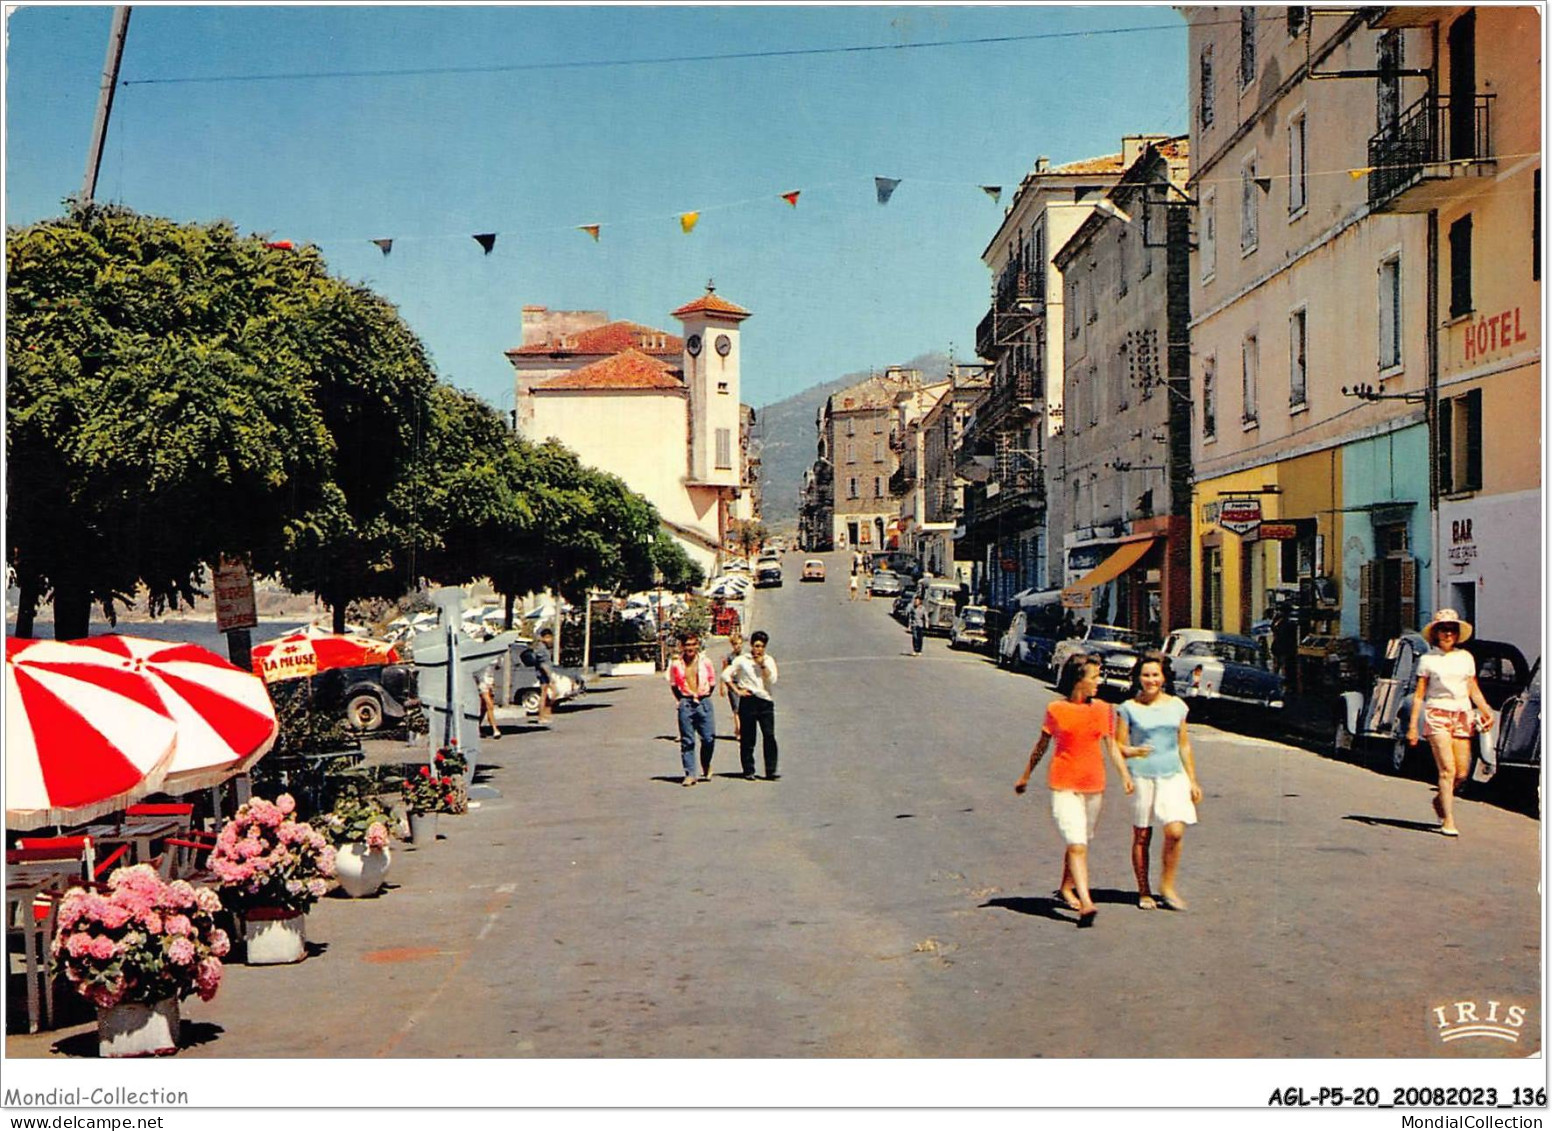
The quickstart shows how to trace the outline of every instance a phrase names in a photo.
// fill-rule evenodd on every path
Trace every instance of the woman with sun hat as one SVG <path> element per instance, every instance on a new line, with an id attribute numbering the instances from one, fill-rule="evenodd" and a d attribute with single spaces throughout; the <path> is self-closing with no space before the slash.
<path id="1" fill-rule="evenodd" d="M 1476 659 L 1459 645 L 1470 639 L 1474 628 L 1453 609 L 1443 607 L 1421 631 L 1433 648 L 1419 660 L 1417 680 L 1406 737 L 1408 745 L 1418 744 L 1420 718 L 1438 770 L 1438 792 L 1433 802 L 1443 836 L 1455 837 L 1459 835 L 1454 818 L 1454 792 L 1469 774 L 1474 726 L 1472 716 L 1473 704 L 1480 712 L 1477 725 L 1485 732 L 1493 726 L 1492 713 L 1476 681 Z"/>

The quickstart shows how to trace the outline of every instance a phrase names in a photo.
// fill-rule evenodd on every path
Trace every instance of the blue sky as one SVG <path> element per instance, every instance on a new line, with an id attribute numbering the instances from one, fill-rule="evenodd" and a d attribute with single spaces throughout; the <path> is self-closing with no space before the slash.
<path id="1" fill-rule="evenodd" d="M 335 274 L 366 282 L 394 301 L 430 349 L 441 376 L 505 409 L 512 405 L 510 370 L 501 351 L 518 344 L 521 306 L 596 310 L 677 331 L 669 313 L 715 278 L 719 293 L 755 312 L 744 331 L 744 400 L 760 406 L 842 373 L 950 347 L 969 357 L 990 284 L 979 256 L 1003 214 L 976 185 L 1006 185 L 1003 202 L 1041 153 L 1059 162 L 1117 150 L 1122 133 L 1186 131 L 1185 23 L 1166 6 L 1024 7 L 135 7 L 97 197 L 181 220 L 230 219 L 244 230 L 319 244 Z M 108 7 L 23 8 L 8 20 L 5 221 L 17 226 L 56 214 L 81 181 L 111 13 Z M 896 50 L 612 66 L 554 67 L 550 64 L 964 40 L 1163 25 L 1166 30 Z M 507 66 L 532 69 L 472 73 L 236 81 L 233 76 Z M 875 203 L 874 175 L 903 180 L 887 207 Z M 674 217 L 698 208 L 701 223 L 685 236 Z M 488 258 L 469 236 L 502 233 Z M 603 224 L 597 245 L 575 225 Z M 796 210 L 779 199 L 788 190 L 803 190 Z M 395 238 L 388 258 L 368 241 Z M 213 82 L 146 82 L 216 76 Z"/>

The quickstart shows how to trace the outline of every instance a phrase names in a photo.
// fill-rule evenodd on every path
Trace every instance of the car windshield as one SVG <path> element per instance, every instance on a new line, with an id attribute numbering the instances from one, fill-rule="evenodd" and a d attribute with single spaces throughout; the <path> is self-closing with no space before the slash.
<path id="1" fill-rule="evenodd" d="M 968 626 L 977 626 L 984 625 L 985 621 L 985 614 L 984 610 L 968 609 L 962 611 L 962 619 L 964 624 Z"/>
<path id="2" fill-rule="evenodd" d="M 933 585 L 926 590 L 926 599 L 937 601 L 951 601 L 957 593 L 957 587 Z"/>
<path id="3" fill-rule="evenodd" d="M 1258 648 L 1253 645 L 1229 640 L 1195 641 L 1183 648 L 1181 656 L 1211 656 L 1229 662 L 1261 668 L 1265 666 Z"/>
<path id="4" fill-rule="evenodd" d="M 1129 644 L 1136 644 L 1139 638 L 1136 632 L 1129 629 L 1105 625 L 1093 625 L 1090 629 L 1087 639 L 1091 641 L 1102 642 L 1113 642 Z"/>

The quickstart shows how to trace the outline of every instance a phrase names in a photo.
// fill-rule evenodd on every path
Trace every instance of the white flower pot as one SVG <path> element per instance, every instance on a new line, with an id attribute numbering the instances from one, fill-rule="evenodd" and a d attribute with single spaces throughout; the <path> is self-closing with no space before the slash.
<path id="1" fill-rule="evenodd" d="M 436 838 L 439 813 L 434 812 L 426 813 L 420 813 L 410 812 L 409 818 L 412 843 L 418 847 L 432 844 Z"/>
<path id="2" fill-rule="evenodd" d="M 287 912 L 276 909 L 253 909 L 244 918 L 247 965 L 291 964 L 300 961 L 305 957 L 305 934 L 306 916 L 295 912 Z"/>
<path id="3" fill-rule="evenodd" d="M 153 1003 L 124 1002 L 112 1007 L 98 1009 L 97 1018 L 100 1057 L 109 1058 L 167 1055 L 177 1052 L 180 1023 L 179 1001 L 174 997 Z"/>
<path id="4" fill-rule="evenodd" d="M 368 848 L 364 843 L 352 843 L 340 847 L 336 853 L 336 876 L 341 890 L 349 897 L 359 898 L 376 894 L 385 882 L 391 862 L 391 851 L 387 848 Z"/>

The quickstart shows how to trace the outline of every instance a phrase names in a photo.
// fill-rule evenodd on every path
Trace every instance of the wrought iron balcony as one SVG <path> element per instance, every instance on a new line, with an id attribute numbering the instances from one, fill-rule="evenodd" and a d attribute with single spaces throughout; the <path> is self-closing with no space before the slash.
<path id="1" fill-rule="evenodd" d="M 1008 266 L 993 284 L 991 308 L 977 326 L 976 349 L 979 356 L 994 360 L 1004 349 L 1018 341 L 1022 331 L 1039 312 L 1046 300 L 1045 271 L 1025 269 L 1016 261 Z"/>
<path id="2" fill-rule="evenodd" d="M 906 435 L 900 428 L 892 428 L 889 435 L 888 441 L 888 445 L 891 450 L 898 452 L 903 452 L 906 448 Z"/>
<path id="3" fill-rule="evenodd" d="M 1494 94 L 1474 94 L 1469 101 L 1431 92 L 1409 107 L 1392 127 L 1372 137 L 1368 143 L 1369 202 L 1372 209 L 1413 212 L 1435 208 L 1456 190 L 1450 181 L 1461 176 L 1485 173 L 1492 162 L 1491 107 Z"/>
<path id="4" fill-rule="evenodd" d="M 916 479 L 914 469 L 903 464 L 893 472 L 888 481 L 888 488 L 891 495 L 899 496 L 903 495 L 913 487 Z"/>

